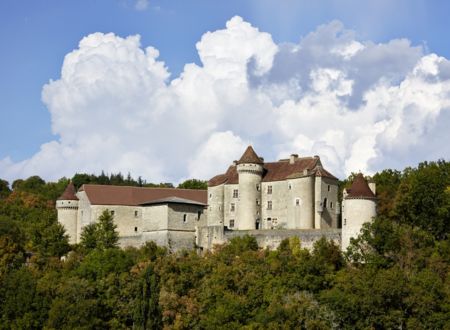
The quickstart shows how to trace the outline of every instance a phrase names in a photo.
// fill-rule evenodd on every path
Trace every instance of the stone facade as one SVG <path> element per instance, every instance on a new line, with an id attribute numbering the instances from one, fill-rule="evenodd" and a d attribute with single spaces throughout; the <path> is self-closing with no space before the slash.
<path id="1" fill-rule="evenodd" d="M 346 199 L 346 224 L 344 229 L 340 229 L 340 220 L 341 207 L 338 201 L 338 179 L 324 169 L 318 156 L 301 158 L 294 154 L 288 159 L 283 159 L 276 162 L 265 163 L 256 153 L 250 145 L 238 161 L 234 161 L 225 173 L 213 177 L 208 184 L 208 196 L 207 225 L 197 229 L 196 244 L 203 249 L 212 249 L 214 245 L 224 243 L 233 237 L 248 234 L 255 236 L 262 247 L 275 248 L 285 237 L 298 236 L 306 248 L 312 246 L 313 242 L 324 236 L 336 242 L 346 248 L 351 237 L 357 236 L 363 223 L 370 221 L 376 213 L 375 198 L 361 200 L 360 197 Z M 354 194 L 359 195 L 354 188 Z"/>
<path id="2" fill-rule="evenodd" d="M 131 246 L 138 247 L 151 240 L 162 246 L 167 246 L 173 250 L 190 249 L 194 247 L 196 227 L 206 225 L 205 204 L 198 201 L 169 197 L 146 202 L 142 204 L 130 203 L 137 205 L 99 204 L 92 201 L 94 192 L 90 192 L 90 187 L 85 186 L 73 195 L 70 200 L 62 199 L 57 200 L 58 220 L 66 230 L 71 244 L 79 243 L 82 230 L 87 225 L 96 221 L 105 209 L 112 213 L 119 235 L 119 243 L 121 247 Z M 196 194 L 206 201 L 206 190 Z M 107 194 L 110 186 L 103 186 Z M 173 188 L 173 192 L 176 197 L 177 190 Z M 128 189 L 132 187 L 118 187 L 122 189 Z M 153 189 L 151 188 L 139 188 L 143 189 Z"/>

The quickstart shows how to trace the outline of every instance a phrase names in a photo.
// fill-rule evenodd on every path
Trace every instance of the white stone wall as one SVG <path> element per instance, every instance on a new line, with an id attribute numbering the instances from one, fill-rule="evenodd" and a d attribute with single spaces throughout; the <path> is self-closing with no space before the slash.
<path id="1" fill-rule="evenodd" d="M 237 210 L 237 220 L 235 221 L 237 229 L 242 230 L 255 229 L 257 218 L 259 220 L 261 226 L 261 221 L 260 206 L 255 202 L 261 199 L 261 192 L 257 188 L 261 183 L 261 179 L 263 168 L 260 164 L 239 164 L 237 167 L 239 178 L 239 206 Z"/>
<path id="2" fill-rule="evenodd" d="M 85 192 L 81 191 L 76 194 L 79 200 L 79 206 L 77 216 L 77 225 L 76 242 L 79 243 L 80 241 L 80 236 L 82 231 L 84 227 L 90 223 L 91 223 L 91 205 L 87 196 Z"/>
<path id="3" fill-rule="evenodd" d="M 263 229 L 278 228 L 289 228 L 290 224 L 288 222 L 288 213 L 287 204 L 289 199 L 288 182 L 286 181 L 276 181 L 274 182 L 263 182 L 261 188 L 261 214 L 263 221 Z M 268 209 L 268 204 L 269 200 L 272 204 L 272 210 Z M 272 187 L 272 193 L 268 193 L 269 187 Z M 267 221 L 269 217 L 271 220 Z"/>
<path id="4" fill-rule="evenodd" d="M 350 238 L 356 238 L 359 234 L 363 224 L 367 222 L 371 222 L 376 215 L 376 201 L 369 199 L 344 199 L 342 210 L 343 211 L 342 218 L 342 243 L 341 247 L 344 252 L 350 244 Z"/>
<path id="5" fill-rule="evenodd" d="M 337 228 L 337 221 L 338 215 L 340 211 L 340 207 L 338 201 L 338 188 L 337 181 L 327 178 L 321 178 L 320 183 L 320 202 L 322 205 L 322 211 L 320 221 L 320 227 L 318 228 L 324 229 L 333 228 Z M 324 203 L 325 197 L 327 204 Z"/>
<path id="6" fill-rule="evenodd" d="M 196 226 L 202 225 L 205 221 L 205 214 L 203 206 L 191 205 L 169 204 L 168 209 L 168 226 L 165 228 L 174 231 L 187 231 L 194 232 Z"/>
<path id="7" fill-rule="evenodd" d="M 142 232 L 158 231 L 163 230 L 167 230 L 168 226 L 168 207 L 166 203 L 161 205 L 154 205 L 142 207 Z"/>
<path id="8" fill-rule="evenodd" d="M 56 207 L 58 216 L 58 220 L 65 229 L 66 233 L 69 237 L 69 244 L 75 244 L 77 239 L 78 207 L 78 201 L 74 200 L 58 200 L 56 203 Z"/>
<path id="9" fill-rule="evenodd" d="M 207 190 L 208 198 L 207 221 L 208 225 L 214 226 L 215 225 L 223 225 L 224 218 L 224 214 L 223 210 L 224 206 L 224 184 L 212 187 L 208 187 L 208 192 Z"/>
<path id="10" fill-rule="evenodd" d="M 222 212 L 224 219 L 223 225 L 224 225 L 230 229 L 230 220 L 234 220 L 234 229 L 237 228 L 237 223 L 238 211 L 240 202 L 240 198 L 239 185 L 237 184 L 228 184 L 224 186 L 224 200 Z M 233 197 L 234 190 L 238 190 L 238 198 Z M 235 205 L 235 209 L 233 212 L 231 209 L 231 205 L 233 202 Z M 220 222 L 219 225 L 222 225 Z"/>
<path id="11" fill-rule="evenodd" d="M 330 229 L 318 230 L 312 229 L 306 230 L 296 229 L 288 230 L 284 229 L 278 230 L 248 230 L 226 231 L 220 226 L 209 227 L 199 228 L 198 232 L 197 245 L 204 251 L 214 249 L 214 245 L 223 244 L 229 242 L 232 238 L 248 235 L 254 236 L 258 242 L 258 246 L 262 248 L 276 249 L 283 240 L 292 237 L 298 237 L 300 240 L 301 246 L 311 250 L 315 242 L 324 237 L 335 242 L 335 244 L 339 246 L 341 242 L 341 229 Z"/>

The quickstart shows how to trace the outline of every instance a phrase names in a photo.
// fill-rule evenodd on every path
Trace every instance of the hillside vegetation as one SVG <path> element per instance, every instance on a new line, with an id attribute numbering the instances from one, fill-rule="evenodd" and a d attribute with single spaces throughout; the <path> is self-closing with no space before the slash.
<path id="1" fill-rule="evenodd" d="M 386 170 L 372 176 L 377 185 L 379 215 L 371 225 L 366 225 L 344 254 L 339 247 L 324 239 L 317 242 L 311 251 L 304 249 L 297 237 L 286 240 L 274 251 L 259 249 L 253 237 L 237 238 L 202 257 L 193 251 L 173 253 L 150 242 L 141 248 L 121 250 L 117 246 L 117 235 L 111 214 L 104 211 L 97 224 L 85 227 L 80 245 L 70 246 L 63 229 L 57 222 L 54 203 L 69 181 L 65 177 L 56 183 L 47 183 L 38 177 L 14 181 L 11 189 L 6 181 L 0 179 L 0 329 L 240 329 L 449 329 L 450 319 L 450 162 L 440 161 L 420 164 L 415 168 L 408 168 L 403 171 Z M 112 180 L 84 174 L 78 174 L 72 179 L 77 186 L 86 183 L 145 185 L 141 180 L 134 181 L 131 177 Z M 204 182 L 192 180 L 182 187 L 206 187 Z M 349 184 L 351 177 L 341 183 L 341 188 Z"/>

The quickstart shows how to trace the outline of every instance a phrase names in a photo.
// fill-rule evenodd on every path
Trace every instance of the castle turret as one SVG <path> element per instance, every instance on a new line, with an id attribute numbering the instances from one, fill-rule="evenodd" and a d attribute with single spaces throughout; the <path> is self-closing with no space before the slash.
<path id="1" fill-rule="evenodd" d="M 251 146 L 248 146 L 246 150 L 238 162 L 237 166 L 237 170 L 239 178 L 239 204 L 237 212 L 237 228 L 240 230 L 246 230 L 255 229 L 261 226 L 260 213 L 260 203 L 256 202 L 261 200 L 261 183 L 263 171 L 263 161 L 255 152 Z"/>
<path id="2" fill-rule="evenodd" d="M 361 173 L 355 178 L 350 189 L 344 190 L 344 195 L 342 209 L 342 240 L 341 247 L 344 252 L 350 244 L 350 238 L 357 238 L 364 223 L 371 222 L 376 215 L 376 197 L 374 193 L 375 187 L 374 183 L 371 189 Z"/>
<path id="3" fill-rule="evenodd" d="M 77 230 L 77 219 L 78 205 L 79 201 L 76 195 L 76 190 L 72 182 L 70 182 L 61 196 L 57 199 L 56 203 L 56 207 L 58 214 L 58 220 L 63 226 L 69 236 L 69 244 L 76 244 Z"/>

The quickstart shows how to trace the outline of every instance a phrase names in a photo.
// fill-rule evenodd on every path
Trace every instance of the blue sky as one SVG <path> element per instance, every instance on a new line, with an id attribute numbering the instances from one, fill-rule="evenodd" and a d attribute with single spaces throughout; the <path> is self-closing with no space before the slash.
<path id="1" fill-rule="evenodd" d="M 413 46 L 422 46 L 423 54 L 434 53 L 445 58 L 450 58 L 450 44 L 448 40 L 450 3 L 446 1 L 416 1 L 412 0 L 384 1 L 295 1 L 291 0 L 217 1 L 204 0 L 188 1 L 148 1 L 146 6 L 137 9 L 135 0 L 81 0 L 77 1 L 55 0 L 2 0 L 0 4 L 0 35 L 3 46 L 0 55 L 0 98 L 2 102 L 0 116 L 0 160 L 8 157 L 13 163 L 28 159 L 37 153 L 43 144 L 60 138 L 59 134 L 53 135 L 51 127 L 52 117 L 47 107 L 41 100 L 42 87 L 51 80 L 59 80 L 65 55 L 76 49 L 81 38 L 95 32 L 111 33 L 124 38 L 130 35 L 140 34 L 142 47 L 152 46 L 160 51 L 159 60 L 164 61 L 171 75 L 167 81 L 177 77 L 186 63 L 202 64 L 195 45 L 206 32 L 224 29 L 226 22 L 236 15 L 263 32 L 268 32 L 276 44 L 297 43 L 319 26 L 338 19 L 346 29 L 353 31 L 357 40 L 376 43 L 387 43 L 392 39 L 407 38 Z M 174 179 L 190 174 L 180 173 L 168 178 Z M 449 156 L 445 149 L 440 157 Z M 271 151 L 270 155 L 276 155 L 278 151 Z M 253 142 L 252 137 L 243 140 Z"/>

